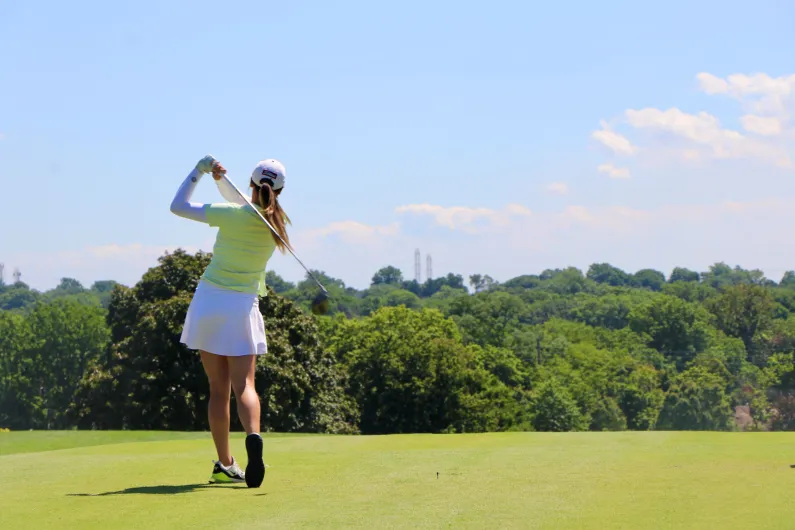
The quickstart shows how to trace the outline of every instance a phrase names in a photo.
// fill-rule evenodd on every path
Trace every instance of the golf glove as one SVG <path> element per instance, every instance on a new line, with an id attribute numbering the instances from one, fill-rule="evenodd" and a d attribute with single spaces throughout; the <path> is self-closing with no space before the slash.
<path id="1" fill-rule="evenodd" d="M 204 157 L 197 163 L 196 168 L 200 173 L 204 174 L 211 173 L 216 162 L 217 162 L 215 158 L 211 155 L 208 155 Z"/>

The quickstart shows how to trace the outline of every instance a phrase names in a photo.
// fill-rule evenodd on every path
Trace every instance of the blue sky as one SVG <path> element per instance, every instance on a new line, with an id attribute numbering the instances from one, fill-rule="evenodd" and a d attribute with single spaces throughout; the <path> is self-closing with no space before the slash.
<path id="1" fill-rule="evenodd" d="M 393 5 L 371 2 L 74 2 L 8 0 L 0 8 L 0 67 L 6 75 L 0 87 L 0 262 L 22 271 L 23 280 L 40 289 L 51 288 L 64 275 L 89 283 L 106 278 L 133 284 L 163 251 L 177 247 L 211 250 L 214 229 L 173 216 L 167 209 L 175 191 L 197 160 L 209 152 L 221 160 L 241 188 L 258 159 L 274 157 L 286 164 L 288 181 L 283 203 L 293 220 L 292 236 L 302 260 L 357 287 L 365 287 L 376 268 L 392 263 L 412 277 L 414 248 L 433 255 L 435 274 L 487 272 L 499 280 L 552 268 L 606 261 L 631 271 L 650 266 L 668 272 L 676 264 L 703 270 L 717 260 L 763 270 L 775 279 L 795 265 L 795 252 L 787 245 L 795 187 L 789 157 L 795 158 L 795 62 L 792 58 L 795 5 L 783 2 L 616 2 L 403 2 Z M 273 258 L 272 268 L 290 280 L 300 279 L 302 272 L 289 256 Z M 199 201 L 221 200 L 209 178 L 194 196 Z"/>

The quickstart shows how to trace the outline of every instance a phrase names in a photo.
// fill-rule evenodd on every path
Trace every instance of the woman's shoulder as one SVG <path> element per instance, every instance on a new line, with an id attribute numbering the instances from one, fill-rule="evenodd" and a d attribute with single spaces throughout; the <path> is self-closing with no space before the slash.
<path id="1" fill-rule="evenodd" d="M 247 206 L 238 204 L 237 203 L 212 203 L 204 205 L 205 214 L 211 226 L 220 226 L 231 223 L 237 223 L 241 217 L 241 214 Z"/>
<path id="2" fill-rule="evenodd" d="M 246 207 L 247 205 L 230 202 L 220 202 L 216 203 L 212 203 L 205 205 L 210 208 L 232 210 L 241 209 Z"/>
<path id="3" fill-rule="evenodd" d="M 206 205 L 207 210 L 216 212 L 223 215 L 233 215 L 246 212 L 251 214 L 251 207 L 246 204 L 240 204 L 229 202 L 224 202 L 222 203 L 212 203 Z"/>

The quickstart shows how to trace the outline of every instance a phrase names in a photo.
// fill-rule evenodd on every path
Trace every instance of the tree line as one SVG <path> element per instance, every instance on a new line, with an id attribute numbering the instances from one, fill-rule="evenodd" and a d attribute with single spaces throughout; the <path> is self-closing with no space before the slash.
<path id="1" fill-rule="evenodd" d="M 703 273 L 676 267 L 668 277 L 652 268 L 630 273 L 603 262 L 582 271 L 573 267 L 520 276 L 501 283 L 486 275 L 449 275 L 420 282 L 404 280 L 399 269 L 388 265 L 374 274 L 369 288 L 358 290 L 315 270 L 333 296 L 330 314 L 318 318 L 308 310 L 316 288 L 310 278 L 291 284 L 270 271 L 267 276 L 269 292 L 260 302 L 268 333 L 269 353 L 258 360 L 256 385 L 262 400 L 263 430 L 290 432 L 363 433 L 626 430 L 791 430 L 795 425 L 795 273 L 789 271 L 776 283 L 757 271 L 716 263 Z M 15 429 L 138 429 L 205 430 L 208 387 L 197 355 L 178 343 L 184 315 L 210 254 L 167 253 L 132 287 L 105 280 L 87 288 L 67 277 L 54 289 L 40 294 L 24 284 L 0 285 L 0 427 Z"/>

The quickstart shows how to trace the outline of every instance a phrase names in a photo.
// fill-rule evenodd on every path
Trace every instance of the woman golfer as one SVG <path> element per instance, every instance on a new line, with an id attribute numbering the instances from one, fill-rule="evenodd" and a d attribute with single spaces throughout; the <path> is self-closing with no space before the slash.
<path id="1" fill-rule="evenodd" d="M 246 482 L 248 487 L 259 487 L 264 479 L 263 441 L 260 435 L 260 402 L 254 386 L 256 358 L 267 351 L 263 318 L 259 310 L 258 296 L 265 296 L 265 268 L 275 249 L 285 252 L 285 247 L 244 200 L 240 198 L 222 177 L 227 171 L 211 156 L 206 156 L 198 162 L 179 189 L 170 207 L 174 214 L 218 228 L 212 259 L 201 277 L 186 316 L 181 341 L 190 349 L 199 350 L 210 388 L 209 422 L 218 458 L 215 462 L 210 482 Z M 285 168 L 280 162 L 271 159 L 258 162 L 251 176 L 252 202 L 289 246 L 285 224 L 290 222 L 277 200 L 285 183 Z M 230 390 L 235 392 L 238 415 L 247 435 L 245 442 L 248 461 L 244 474 L 231 453 L 229 441 L 230 415 Z M 228 203 L 201 204 L 189 201 L 200 178 L 210 172 Z"/>

